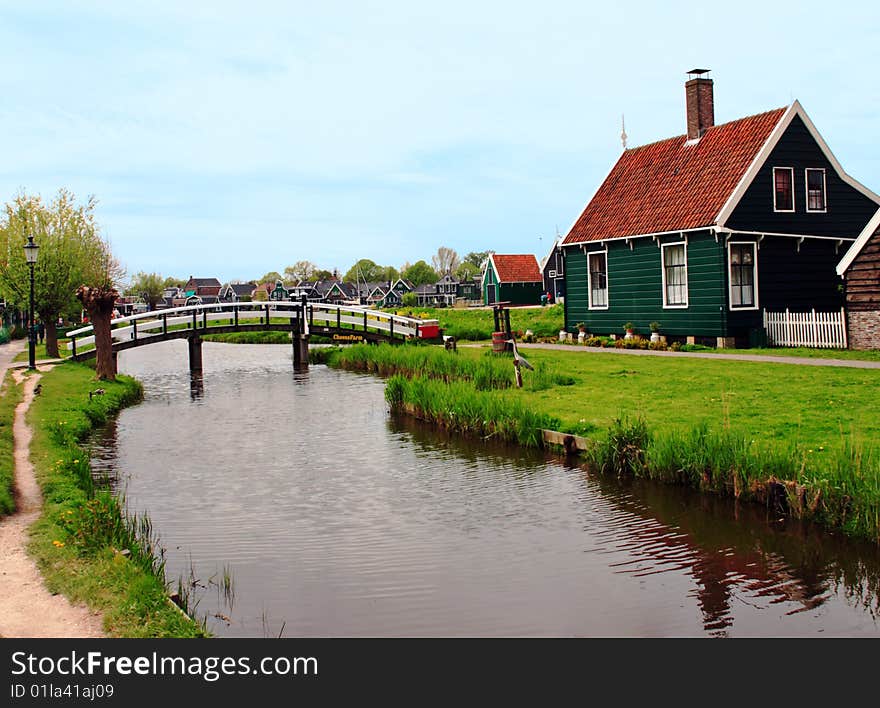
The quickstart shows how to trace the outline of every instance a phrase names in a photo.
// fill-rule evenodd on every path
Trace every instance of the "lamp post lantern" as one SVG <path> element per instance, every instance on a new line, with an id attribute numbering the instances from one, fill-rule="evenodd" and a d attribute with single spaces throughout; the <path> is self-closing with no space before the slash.
<path id="1" fill-rule="evenodd" d="M 35 363 L 36 335 L 34 295 L 34 268 L 36 263 L 39 246 L 34 242 L 32 234 L 28 234 L 28 242 L 24 245 L 25 257 L 29 267 L 30 273 L 29 325 L 29 369 L 33 370 L 36 369 Z"/>

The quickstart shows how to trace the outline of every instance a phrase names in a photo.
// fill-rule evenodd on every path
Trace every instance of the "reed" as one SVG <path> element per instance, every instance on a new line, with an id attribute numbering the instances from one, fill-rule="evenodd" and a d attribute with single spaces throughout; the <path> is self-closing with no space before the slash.
<path id="1" fill-rule="evenodd" d="M 385 376 L 402 375 L 408 378 L 422 377 L 445 382 L 468 381 L 479 391 L 507 389 L 515 385 L 512 355 L 500 355 L 492 352 L 470 355 L 437 347 L 398 345 L 374 345 L 360 344 L 344 348 L 316 350 L 313 357 L 310 351 L 310 361 L 327 364 L 333 367 Z M 533 371 L 523 370 L 524 389 L 537 391 L 546 389 L 556 385 L 570 385 L 574 383 L 574 377 L 557 373 L 543 362 L 539 362 Z"/>
<path id="2" fill-rule="evenodd" d="M 471 382 L 446 382 L 424 377 L 409 378 L 396 374 L 388 378 L 385 394 L 392 410 L 407 413 L 451 431 L 517 443 L 529 447 L 540 447 L 542 443 L 542 429 L 558 427 L 559 420 L 546 414 L 536 412 L 522 402 L 505 397 L 495 392 L 476 390 Z"/>

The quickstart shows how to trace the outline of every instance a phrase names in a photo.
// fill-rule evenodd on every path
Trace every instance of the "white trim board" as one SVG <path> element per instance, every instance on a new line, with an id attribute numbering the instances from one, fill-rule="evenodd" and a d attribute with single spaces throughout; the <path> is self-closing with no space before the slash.
<path id="1" fill-rule="evenodd" d="M 800 118 L 826 158 L 842 181 L 846 183 L 879 205 L 880 205 L 880 196 L 875 193 L 848 175 L 841 166 L 799 102 L 795 100 L 785 112 L 758 153 L 721 209 L 715 220 L 719 228 L 725 228 L 725 224 L 764 164 L 796 116 Z"/>
<path id="2" fill-rule="evenodd" d="M 870 220 L 861 233 L 844 255 L 836 268 L 837 274 L 842 277 L 848 269 L 872 236 L 880 229 L 880 209 L 879 209 Z"/>
<path id="3" fill-rule="evenodd" d="M 754 311 L 759 309 L 759 300 L 758 279 L 759 275 L 758 258 L 759 253 L 758 244 L 753 241 L 727 241 L 727 267 L 728 293 L 728 301 L 727 306 L 729 312 Z M 733 306 L 733 301 L 732 294 L 733 290 L 732 275 L 732 266 L 730 254 L 732 245 L 750 245 L 754 247 L 753 252 L 753 302 L 752 306 Z"/>
<path id="4" fill-rule="evenodd" d="M 603 250 L 599 250 L 591 251 L 586 254 L 587 266 L 587 279 L 588 311 L 601 310 L 608 310 L 610 306 L 610 288 L 609 277 L 608 252 L 607 247 Z M 590 268 L 590 256 L 602 254 L 605 260 L 605 305 L 593 305 L 592 300 L 592 272 Z"/>
<path id="5" fill-rule="evenodd" d="M 688 309 L 689 305 L 688 257 L 687 250 L 687 241 L 682 242 L 672 242 L 660 245 L 661 255 L 662 309 Z M 669 304 L 667 301 L 667 288 L 666 273 L 665 250 L 666 248 L 682 246 L 684 250 L 684 290 L 685 302 L 677 304 Z"/>

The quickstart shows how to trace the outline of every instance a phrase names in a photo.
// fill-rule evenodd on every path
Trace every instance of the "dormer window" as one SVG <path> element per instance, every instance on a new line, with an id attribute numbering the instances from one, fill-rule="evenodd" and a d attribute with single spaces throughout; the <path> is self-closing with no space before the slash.
<path id="1" fill-rule="evenodd" d="M 826 192 L 825 169 L 821 168 L 807 168 L 805 173 L 807 200 L 807 205 L 806 210 L 809 212 L 826 212 Z"/>
<path id="2" fill-rule="evenodd" d="M 774 211 L 779 212 L 794 212 L 794 207 L 793 181 L 794 173 L 793 168 L 783 167 L 773 167 L 774 193 Z"/>

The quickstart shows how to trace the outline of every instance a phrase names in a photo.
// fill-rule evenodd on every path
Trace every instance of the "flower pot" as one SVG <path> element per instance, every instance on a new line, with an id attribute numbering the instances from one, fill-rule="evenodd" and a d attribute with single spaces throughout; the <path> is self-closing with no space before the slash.
<path id="1" fill-rule="evenodd" d="M 625 339 L 633 339 L 634 337 L 634 330 L 630 329 L 628 329 L 627 331 L 626 329 Z"/>
<path id="2" fill-rule="evenodd" d="M 652 332 L 650 339 L 651 342 L 657 342 L 661 341 L 661 335 L 657 332 Z"/>

